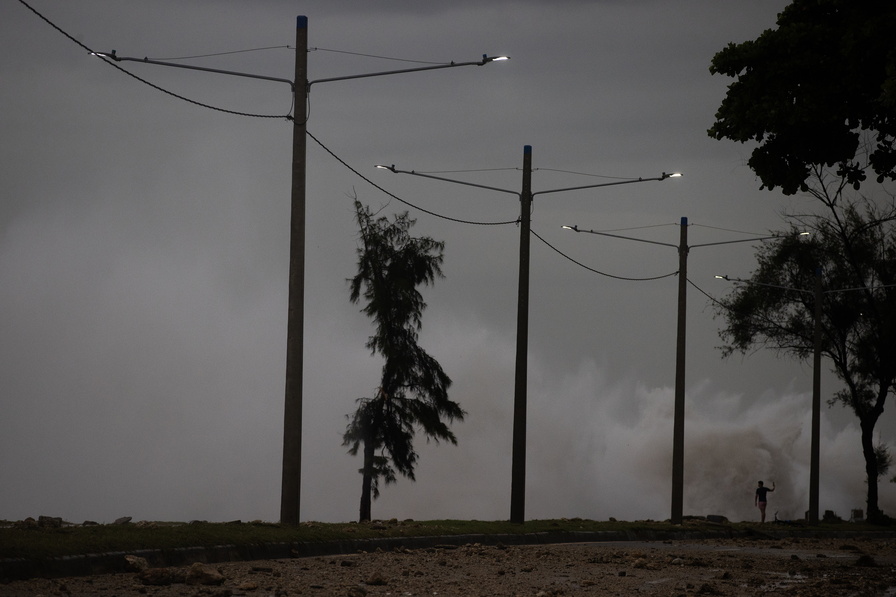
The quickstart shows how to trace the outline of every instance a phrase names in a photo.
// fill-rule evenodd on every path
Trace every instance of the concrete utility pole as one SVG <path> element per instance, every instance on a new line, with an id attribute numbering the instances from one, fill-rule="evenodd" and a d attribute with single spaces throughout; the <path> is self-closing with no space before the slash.
<path id="1" fill-rule="evenodd" d="M 367 73 L 308 81 L 307 68 L 308 40 L 308 20 L 306 16 L 298 16 L 296 30 L 296 52 L 294 80 L 141 58 L 117 56 L 116 52 L 94 54 L 115 61 L 129 61 L 279 82 L 288 83 L 293 91 L 296 116 L 293 120 L 293 129 L 289 275 L 285 399 L 280 522 L 293 525 L 299 523 L 301 484 L 303 387 L 304 297 L 306 186 L 306 156 L 307 116 L 305 111 L 311 86 L 316 83 L 328 82 L 467 66 L 482 66 L 491 62 L 507 60 L 507 56 L 490 57 L 484 53 L 480 61 L 454 62 L 389 71 Z"/>
<path id="2" fill-rule="evenodd" d="M 683 520 L 683 492 L 685 397 L 686 351 L 687 268 L 688 254 L 688 218 L 682 216 L 680 226 L 678 294 L 675 389 L 673 427 L 671 522 L 675 524 L 681 524 Z"/>
<path id="3" fill-rule="evenodd" d="M 454 62 L 430 66 L 319 79 L 309 82 L 307 67 L 308 41 L 308 20 L 306 16 L 297 16 L 294 91 L 295 89 L 295 113 L 293 135 L 292 178 L 290 230 L 290 252 L 284 425 L 280 523 L 296 526 L 300 520 L 302 441 L 304 310 L 306 184 L 306 151 L 307 121 L 306 108 L 311 86 L 316 83 L 329 82 L 474 65 L 481 66 L 494 61 L 507 60 L 506 56 L 489 57 L 483 54 L 482 60 L 473 62 Z"/>
<path id="4" fill-rule="evenodd" d="M 814 346 L 813 359 L 813 376 L 811 428 L 810 463 L 810 481 L 808 521 L 811 525 L 819 522 L 819 491 L 820 469 L 820 415 L 821 373 L 822 321 L 822 303 L 823 297 L 821 268 L 816 268 L 815 275 L 814 300 L 815 299 L 813 341 Z"/>
<path id="5" fill-rule="evenodd" d="M 308 93 L 307 70 L 308 21 L 306 16 L 297 16 L 294 84 L 295 112 L 293 123 L 291 205 L 290 228 L 290 252 L 288 282 L 288 306 L 285 396 L 280 522 L 284 524 L 297 525 L 299 521 L 301 483 L 303 388 L 304 297 L 306 173 L 306 140 L 307 124 L 306 109 Z"/>
<path id="6" fill-rule="evenodd" d="M 688 217 L 681 217 L 679 245 L 589 230 L 579 229 L 577 225 L 564 227 L 575 231 L 676 248 L 679 255 L 676 352 L 674 409 L 673 414 L 672 488 L 670 521 L 674 524 L 681 524 L 683 519 L 684 461 L 684 431 L 685 421 L 686 339 L 687 277 L 689 252 L 692 248 L 749 242 L 777 238 L 773 236 L 767 236 L 692 245 L 688 245 Z"/>
<path id="7" fill-rule="evenodd" d="M 527 413 L 528 304 L 529 304 L 531 208 L 535 196 L 544 194 L 653 181 L 661 181 L 671 177 L 681 177 L 678 173 L 668 174 L 664 173 L 658 177 L 631 179 L 608 183 L 603 183 L 533 192 L 531 188 L 532 160 L 532 146 L 524 145 L 522 188 L 520 192 L 441 177 L 414 171 L 400 170 L 393 166 L 377 166 L 392 172 L 411 175 L 517 195 L 520 199 L 520 242 L 517 332 L 513 418 L 510 514 L 510 522 L 520 524 L 525 523 L 525 505 Z"/>
<path id="8" fill-rule="evenodd" d="M 520 223 L 520 244 L 516 355 L 512 447 L 511 492 L 510 521 L 516 523 L 524 523 L 525 515 L 526 446 L 527 428 L 527 378 L 530 244 L 531 214 L 532 195 L 531 188 L 532 160 L 532 148 L 528 144 L 524 148 L 522 188 L 520 195 L 521 208 Z"/>

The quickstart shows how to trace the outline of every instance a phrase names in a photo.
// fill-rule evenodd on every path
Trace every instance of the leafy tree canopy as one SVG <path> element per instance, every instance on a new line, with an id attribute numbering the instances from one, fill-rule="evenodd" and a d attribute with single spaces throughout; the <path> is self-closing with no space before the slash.
<path id="1" fill-rule="evenodd" d="M 708 131 L 711 137 L 742 142 L 757 141 L 748 164 L 762 182 L 762 187 L 771 190 L 779 186 L 787 196 L 806 189 L 812 165 L 836 168 L 858 190 L 869 169 L 877 175 L 877 182 L 896 179 L 896 3 L 892 0 L 795 0 L 778 15 L 777 28 L 764 31 L 757 39 L 728 46 L 714 56 L 709 71 L 735 78 L 716 115 L 716 122 Z"/>

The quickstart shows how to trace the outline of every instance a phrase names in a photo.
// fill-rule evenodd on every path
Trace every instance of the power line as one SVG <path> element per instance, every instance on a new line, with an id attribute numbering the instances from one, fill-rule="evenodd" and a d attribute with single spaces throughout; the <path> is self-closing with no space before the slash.
<path id="1" fill-rule="evenodd" d="M 724 309 L 729 309 L 726 305 L 719 300 L 709 294 L 701 288 L 694 283 L 689 277 L 686 281 L 693 287 L 705 296 L 711 301 L 720 307 Z"/>
<path id="2" fill-rule="evenodd" d="M 738 234 L 759 235 L 763 233 L 748 232 L 731 229 L 712 226 L 699 224 L 690 224 L 690 226 L 702 227 L 705 228 L 722 231 L 736 233 Z"/>
<path id="3" fill-rule="evenodd" d="M 125 74 L 148 86 L 172 97 L 200 107 L 232 115 L 256 118 L 273 119 L 280 119 L 291 120 L 290 114 L 266 114 L 250 113 L 223 108 L 195 100 L 189 98 L 166 89 L 134 74 L 102 56 L 102 60 Z"/>
<path id="4" fill-rule="evenodd" d="M 544 171 L 577 175 L 597 178 L 617 180 L 631 180 L 637 177 L 624 177 L 612 176 L 579 172 L 560 169 L 544 168 L 537 168 L 532 171 Z"/>
<path id="5" fill-rule="evenodd" d="M 161 58 L 152 58 L 153 60 L 162 61 L 172 61 L 193 59 L 211 57 L 260 51 L 275 49 L 289 49 L 293 46 L 285 45 L 280 46 L 271 46 L 221 52 L 189 56 Z"/>
<path id="6" fill-rule="evenodd" d="M 369 184 L 393 199 L 429 215 L 445 220 L 463 224 L 493 226 L 519 223 L 519 219 L 509 221 L 493 222 L 483 222 L 464 220 L 443 215 L 418 206 L 401 198 L 374 182 L 354 168 L 323 143 L 310 132 L 306 130 L 307 135 L 342 165 Z M 530 233 L 564 258 L 587 270 L 597 274 L 615 279 L 630 281 L 650 281 L 678 275 L 677 271 L 658 276 L 640 278 L 619 276 L 602 272 L 587 266 L 569 256 L 558 249 L 530 228 Z"/>
<path id="7" fill-rule="evenodd" d="M 495 222 L 483 222 L 464 220 L 443 215 L 418 206 L 407 201 L 390 192 L 374 182 L 351 166 L 334 152 L 325 145 L 310 132 L 306 130 L 306 134 L 322 148 L 341 164 L 356 175 L 377 189 L 394 199 L 402 203 L 429 215 L 446 220 L 458 223 L 473 225 L 492 226 L 511 224 L 517 224 L 519 220 L 515 220 Z"/>
<path id="8" fill-rule="evenodd" d="M 19 2 L 61 34 L 88 52 L 100 58 L 106 63 L 127 75 L 157 90 L 176 98 L 198 106 L 230 114 L 250 117 L 265 118 L 282 118 L 288 120 L 294 120 L 291 114 L 281 115 L 267 115 L 242 112 L 221 108 L 193 100 L 165 89 L 146 80 L 134 74 L 108 59 L 97 54 L 90 48 L 76 39 L 31 6 L 24 0 L 19 0 Z M 311 133 L 306 131 L 307 135 L 344 166 L 361 178 L 384 193 L 401 202 L 420 211 L 439 218 L 460 223 L 474 225 L 495 225 L 516 224 L 518 220 L 495 222 L 479 222 L 459 219 L 439 214 L 415 205 L 397 196 L 378 185 L 352 167 L 327 147 Z"/>
<path id="9" fill-rule="evenodd" d="M 601 230 L 597 231 L 589 231 L 595 233 L 604 233 L 617 232 L 637 230 L 650 229 L 654 228 L 674 226 L 678 227 L 681 224 L 673 223 L 668 223 L 664 224 L 657 224 L 622 228 Z"/>
<path id="10" fill-rule="evenodd" d="M 19 0 L 20 3 L 64 36 L 91 54 L 98 57 L 104 62 L 142 83 L 173 97 L 195 105 L 216 111 L 234 115 L 258 118 L 277 118 L 290 119 L 289 115 L 280 115 L 258 114 L 237 111 L 218 107 L 197 101 L 167 90 L 136 75 L 103 56 L 98 54 L 65 31 L 23 0 Z"/>
<path id="11" fill-rule="evenodd" d="M 543 243 L 560 255 L 575 264 L 591 272 L 607 277 L 620 280 L 631 281 L 651 281 L 665 278 L 677 275 L 678 271 L 672 272 L 668 274 L 658 276 L 637 278 L 635 277 L 624 277 L 606 273 L 592 268 L 574 259 L 561 251 L 546 240 L 533 230 L 530 229 L 531 234 L 537 238 Z"/>
<path id="12" fill-rule="evenodd" d="M 363 57 L 387 60 L 423 64 L 441 65 L 442 64 L 450 64 L 450 62 L 436 62 L 416 60 L 391 57 L 375 55 L 363 53 L 332 49 L 315 47 L 313 48 L 309 48 L 309 51 L 320 51 L 345 54 Z"/>

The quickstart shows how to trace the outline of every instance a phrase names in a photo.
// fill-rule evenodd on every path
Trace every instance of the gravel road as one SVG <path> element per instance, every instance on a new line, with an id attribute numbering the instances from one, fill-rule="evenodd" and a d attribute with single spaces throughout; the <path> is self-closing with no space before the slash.
<path id="1" fill-rule="evenodd" d="M 749 596 L 763 595 L 836 596 L 896 596 L 896 539 L 789 539 L 729 539 L 690 541 L 586 543 L 528 546 L 487 546 L 475 544 L 321 557 L 212 564 L 85 577 L 17 581 L 0 585 L 0 597 L 61 596 L 155 597 L 312 596 L 366 597 L 383 596 L 459 596 L 650 595 L 675 596 L 706 595 Z"/>

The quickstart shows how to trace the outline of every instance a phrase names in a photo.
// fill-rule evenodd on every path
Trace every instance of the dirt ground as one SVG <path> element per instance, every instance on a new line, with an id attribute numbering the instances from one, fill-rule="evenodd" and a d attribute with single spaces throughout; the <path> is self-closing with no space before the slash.
<path id="1" fill-rule="evenodd" d="M 181 596 L 210 597 L 249 596 L 253 597 L 320 596 L 370 597 L 379 596 L 457 596 L 652 595 L 673 596 L 708 595 L 749 596 L 763 595 L 824 596 L 896 596 L 896 539 L 790 539 L 776 540 L 744 539 L 687 541 L 586 543 L 530 546 L 488 546 L 475 544 L 321 557 L 195 565 L 191 568 L 152 569 L 141 572 L 54 579 L 36 579 L 0 584 L 0 597 L 62 596 L 155 597 Z"/>

